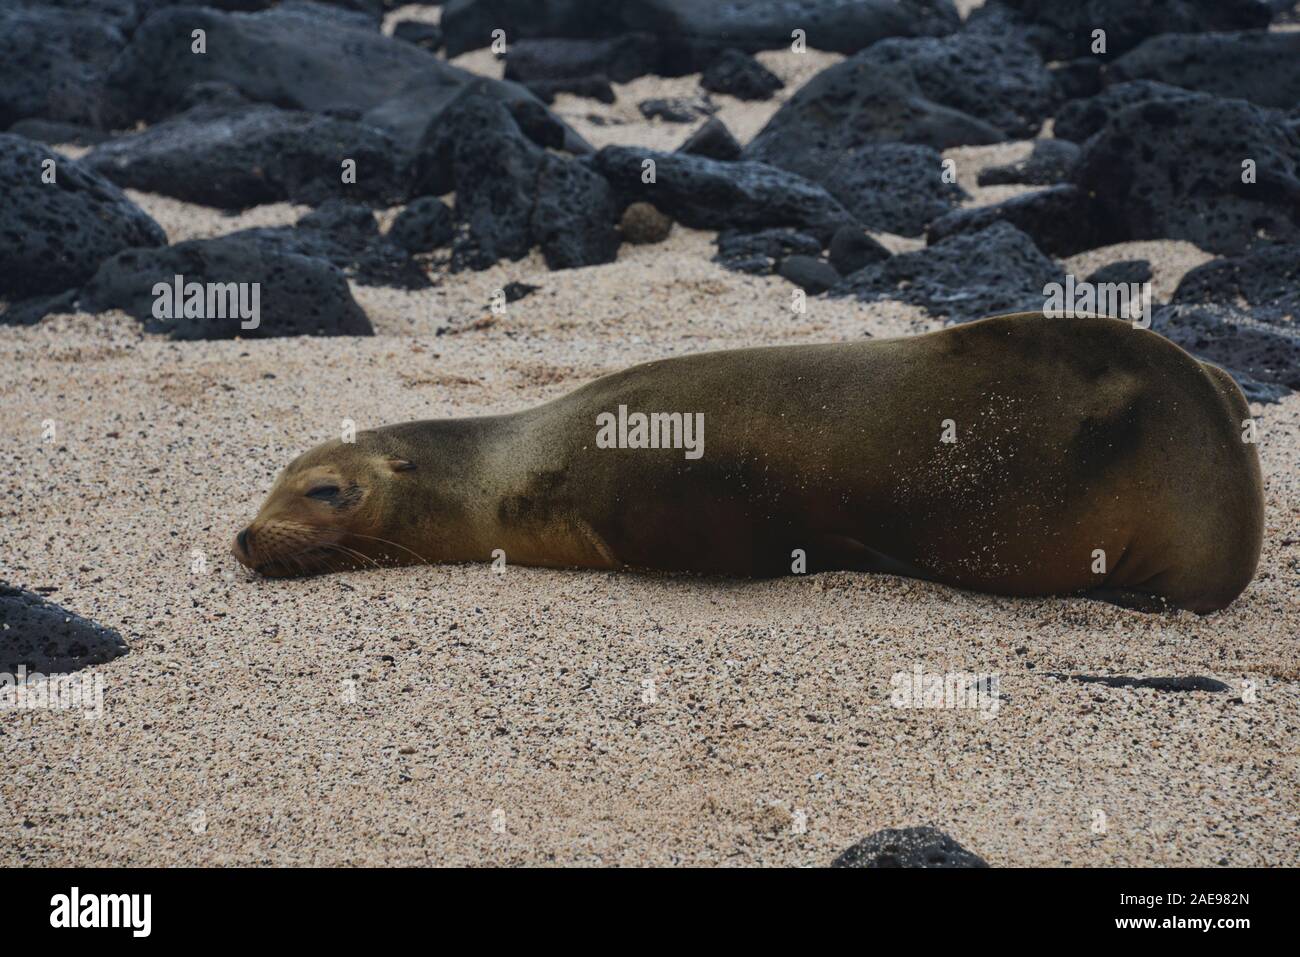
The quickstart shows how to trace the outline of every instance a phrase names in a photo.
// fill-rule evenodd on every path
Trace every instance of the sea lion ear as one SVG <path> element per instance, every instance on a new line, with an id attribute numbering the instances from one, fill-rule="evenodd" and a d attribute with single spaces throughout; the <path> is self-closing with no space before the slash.
<path id="1" fill-rule="evenodd" d="M 398 472 L 414 470 L 416 466 L 411 462 L 407 460 L 391 456 L 386 458 L 386 462 L 392 471 Z"/>

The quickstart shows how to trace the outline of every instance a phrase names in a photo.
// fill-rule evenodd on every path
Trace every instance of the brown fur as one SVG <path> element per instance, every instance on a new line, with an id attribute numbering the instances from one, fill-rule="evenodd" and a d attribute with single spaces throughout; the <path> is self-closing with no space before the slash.
<path id="1" fill-rule="evenodd" d="M 1257 563 L 1262 537 L 1262 488 L 1256 448 L 1240 439 L 1250 409 L 1231 378 L 1162 338 L 1118 320 L 1017 314 L 902 339 L 722 351 L 652 362 L 602 378 L 550 403 L 509 416 L 410 423 L 362 433 L 354 444 L 329 443 L 303 454 L 281 475 L 236 556 L 271 575 L 394 562 L 487 560 L 500 547 L 510 563 L 605 568 L 625 566 L 749 576 L 790 573 L 795 548 L 806 552 L 809 569 L 853 568 L 911 574 L 951 585 L 1011 595 L 1096 593 L 1139 606 L 1148 598 L 1201 612 L 1223 608 L 1248 585 Z M 689 461 L 680 449 L 599 449 L 595 417 L 621 404 L 635 411 L 705 413 L 705 454 Z M 355 503 L 338 507 L 305 497 L 310 485 L 327 480 L 357 490 Z M 945 418 L 956 422 L 957 443 L 940 443 Z M 1105 550 L 1107 571 L 1093 573 L 1093 549 Z M 415 466 L 395 472 L 393 458 Z"/>

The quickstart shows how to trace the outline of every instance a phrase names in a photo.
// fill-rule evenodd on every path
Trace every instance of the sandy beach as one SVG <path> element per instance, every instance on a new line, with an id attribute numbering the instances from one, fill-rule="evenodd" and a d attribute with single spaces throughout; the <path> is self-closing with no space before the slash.
<path id="1" fill-rule="evenodd" d="M 1254 581 L 1224 612 L 1146 615 L 1080 599 L 1005 599 L 892 576 L 836 573 L 763 581 L 454 565 L 266 581 L 238 566 L 228 550 L 285 463 L 353 421 L 358 429 L 415 419 L 508 412 L 541 402 L 634 362 L 713 349 L 911 335 L 942 327 L 920 308 L 812 296 L 796 315 L 785 279 L 729 272 L 713 261 L 715 233 L 676 226 L 662 245 L 623 245 L 611 264 L 552 273 L 538 253 L 476 273 L 431 266 L 432 289 L 409 291 L 352 284 L 375 337 L 171 342 L 119 312 L 62 315 L 0 333 L 0 451 L 8 478 L 0 498 L 0 577 L 122 633 L 131 653 L 89 670 L 104 679 L 103 717 L 49 710 L 1 716 L 0 865 L 822 865 L 878 829 L 933 825 L 994 866 L 1300 865 L 1300 394 L 1255 407 L 1267 498 L 1264 549 Z M 698 92 L 699 75 L 618 83 L 613 106 L 560 94 L 554 110 L 590 143 L 675 148 L 695 127 L 642 119 L 637 101 Z M 293 222 L 309 209 L 273 203 L 236 215 L 128 189 L 174 242 Z M 891 676 L 916 670 L 999 676 L 997 713 L 891 707 Z M 788 84 L 773 100 L 752 103 L 713 93 L 721 118 L 743 144 L 802 83 L 840 55 L 775 51 L 757 57 Z M 1065 263 L 1081 275 L 1120 259 L 1150 259 L 1156 299 L 1166 299 L 1185 272 L 1213 257 L 1189 243 L 1158 239 L 1091 250 Z M 976 186 L 977 171 L 1025 156 L 1027 142 L 948 150 L 976 207 L 1029 188 Z M 1212 678 L 1226 691 L 1173 691 L 1079 682 L 1066 675 Z M 495 314 L 492 294 L 512 281 L 540 288 Z M 487 50 L 453 61 L 478 73 L 501 75 Z M 921 247 L 921 239 L 878 235 L 895 252 Z"/>

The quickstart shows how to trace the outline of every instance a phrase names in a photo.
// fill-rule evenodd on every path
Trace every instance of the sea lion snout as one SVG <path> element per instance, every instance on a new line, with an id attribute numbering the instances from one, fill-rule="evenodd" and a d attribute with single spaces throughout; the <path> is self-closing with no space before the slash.
<path id="1" fill-rule="evenodd" d="M 354 548 L 345 547 L 347 532 L 326 518 L 304 515 L 293 517 L 283 516 L 265 519 L 260 516 L 235 535 L 231 549 L 232 556 L 247 568 L 269 577 L 287 577 L 355 566 L 366 557 Z"/>
<path id="2" fill-rule="evenodd" d="M 237 533 L 232 549 L 232 553 L 237 560 L 246 565 L 250 564 L 249 553 L 249 528 L 246 528 Z"/>
<path id="3" fill-rule="evenodd" d="M 275 545 L 275 534 L 268 536 L 264 535 L 259 538 L 255 520 L 235 534 L 231 547 L 231 555 L 241 564 L 253 571 L 264 571 L 267 565 L 275 562 L 281 557 L 269 552 L 266 548 L 258 548 L 259 543 Z"/>
<path id="4" fill-rule="evenodd" d="M 234 537 L 230 551 L 232 556 L 242 565 L 254 571 L 261 571 L 270 559 L 264 549 L 260 555 L 257 548 L 258 539 L 255 521 L 238 532 Z"/>

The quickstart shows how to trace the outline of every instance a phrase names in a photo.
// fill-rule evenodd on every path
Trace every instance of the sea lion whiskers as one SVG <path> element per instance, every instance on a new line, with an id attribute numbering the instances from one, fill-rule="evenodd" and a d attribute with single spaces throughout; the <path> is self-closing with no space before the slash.
<path id="1" fill-rule="evenodd" d="M 275 567 L 284 567 L 292 565 L 293 569 L 290 574 L 282 577 L 307 577 L 320 572 L 320 568 L 314 568 L 308 565 L 304 558 L 310 556 L 317 562 L 325 566 L 326 571 L 335 572 L 346 570 L 331 562 L 327 556 L 330 545 L 324 546 L 312 546 L 288 554 L 271 562 L 258 566 L 262 574 L 266 574 L 265 569 Z"/>
<path id="2" fill-rule="evenodd" d="M 352 559 L 363 563 L 367 563 L 376 568 L 382 567 L 378 561 L 354 549 L 352 549 L 338 543 L 327 544 L 323 547 L 337 551 Z"/>
<path id="3" fill-rule="evenodd" d="M 422 564 L 433 564 L 429 560 L 412 549 L 399 543 L 380 537 L 353 532 L 351 533 L 353 537 L 369 539 L 403 549 L 412 555 Z"/>
<path id="4" fill-rule="evenodd" d="M 351 570 L 355 568 L 356 564 L 355 560 L 345 554 L 345 558 L 348 559 L 347 563 L 341 563 L 337 561 L 333 561 L 325 554 L 318 555 L 318 560 L 325 565 L 329 572 L 334 573 Z"/>

